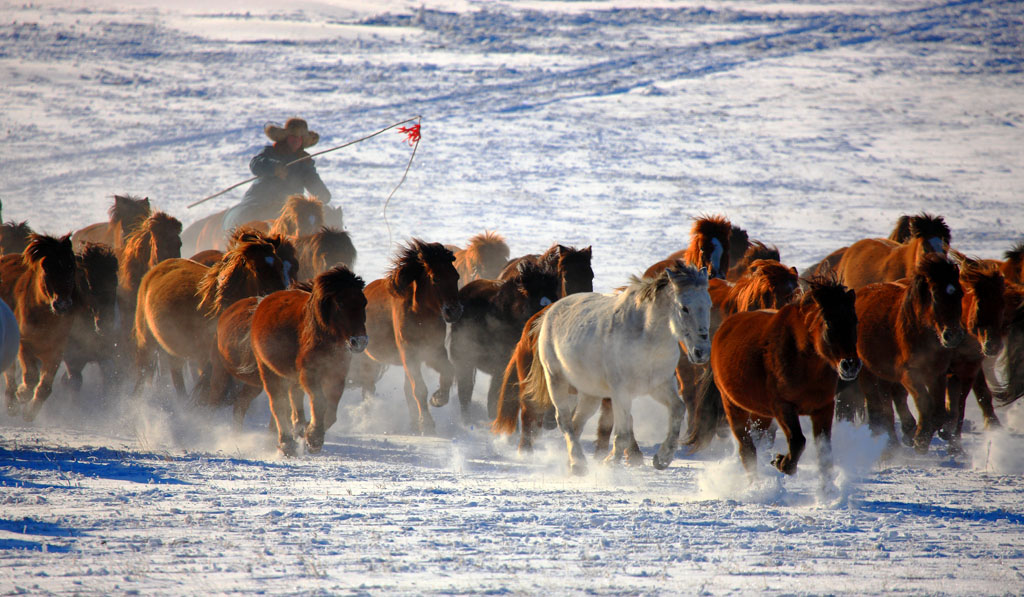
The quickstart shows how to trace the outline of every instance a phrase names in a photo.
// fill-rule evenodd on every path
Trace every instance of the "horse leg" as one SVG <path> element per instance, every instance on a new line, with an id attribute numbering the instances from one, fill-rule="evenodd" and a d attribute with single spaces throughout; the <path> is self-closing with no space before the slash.
<path id="1" fill-rule="evenodd" d="M 572 474 L 577 476 L 584 475 L 587 470 L 586 461 L 578 435 L 573 425 L 572 419 L 577 400 L 569 392 L 569 383 L 560 376 L 552 373 L 545 368 L 545 382 L 555 410 L 556 422 L 566 441 L 569 458 L 569 467 Z"/>
<path id="2" fill-rule="evenodd" d="M 31 398 L 39 380 L 40 374 L 39 363 L 36 356 L 27 349 L 23 345 L 19 348 L 18 361 L 22 370 L 22 381 L 18 386 L 16 392 L 16 397 L 19 403 L 27 403 Z"/>
<path id="3" fill-rule="evenodd" d="M 279 451 L 285 456 L 290 457 L 296 455 L 296 443 L 294 439 L 290 423 L 291 415 L 291 407 L 288 395 L 290 385 L 287 381 L 271 371 L 260 362 L 260 375 L 264 386 L 264 390 L 267 394 L 273 419 L 277 429 Z"/>
<path id="4" fill-rule="evenodd" d="M 686 410 L 686 406 L 681 398 L 673 380 L 669 380 L 651 394 L 657 401 L 662 403 L 669 411 L 669 416 L 666 437 L 653 458 L 653 466 L 659 470 L 663 470 L 669 466 L 674 458 L 679 438 L 680 429 Z"/>
<path id="5" fill-rule="evenodd" d="M 523 401 L 520 406 L 520 440 L 518 446 L 518 453 L 525 453 L 532 452 L 534 440 L 538 430 L 539 424 L 537 420 L 532 406 Z"/>
<path id="6" fill-rule="evenodd" d="M 819 469 L 823 481 L 832 481 L 833 460 L 831 436 L 835 407 L 834 402 L 810 414 L 812 426 L 812 431 L 818 455 Z"/>
<path id="7" fill-rule="evenodd" d="M 778 453 L 773 459 L 772 464 L 784 474 L 791 475 L 796 472 L 799 459 L 806 445 L 806 439 L 801 430 L 797 408 L 794 404 L 787 402 L 780 402 L 775 409 L 775 418 L 787 439 L 789 453 L 784 455 Z"/>
<path id="8" fill-rule="evenodd" d="M 487 406 L 488 420 L 494 420 L 498 415 L 498 405 L 502 383 L 502 379 L 500 374 L 495 373 L 491 375 L 491 379 L 488 387 L 487 402 Z"/>
<path id="9" fill-rule="evenodd" d="M 311 416 L 307 425 L 303 428 L 307 449 L 312 453 L 318 453 L 322 448 L 326 431 L 325 422 L 325 412 L 327 405 L 327 397 L 320 384 L 315 383 L 307 385 L 309 379 L 302 386 L 309 395 Z M 303 391 L 297 387 L 292 387 L 294 394 Z M 296 425 L 295 429 L 300 429 L 299 423 L 292 421 Z M 294 404 L 293 400 L 293 418 L 295 417 Z M 298 402 L 301 406 L 301 397 Z"/>
<path id="10" fill-rule="evenodd" d="M 584 426 L 602 404 L 602 399 L 589 395 L 579 393 L 577 402 L 572 417 L 572 423 L 575 433 L 579 436 L 582 432 Z M 597 451 L 595 448 L 595 455 Z"/>
<path id="11" fill-rule="evenodd" d="M 432 395 L 430 401 L 431 405 L 436 407 L 445 405 L 449 400 L 450 390 L 454 382 L 455 370 L 442 343 L 426 353 L 424 361 L 426 365 L 440 374 L 439 387 Z"/>
<path id="12" fill-rule="evenodd" d="M 18 371 L 17 373 L 17 360 L 4 372 L 5 392 L 5 404 L 7 412 L 9 416 L 17 416 L 20 412 L 20 404 L 16 396 Z"/>
<path id="13" fill-rule="evenodd" d="M 675 376 L 684 406 L 686 412 L 693 412 L 697 398 L 697 381 L 701 370 L 705 367 L 692 364 L 681 349 L 680 355 L 675 372 Z"/>
<path id="14" fill-rule="evenodd" d="M 295 438 L 303 437 L 305 433 L 307 423 L 305 415 L 304 400 L 306 394 L 300 385 L 294 384 L 288 388 L 288 398 L 291 411 L 290 418 L 292 433 Z M 311 409 L 312 409 L 314 397 L 310 394 Z"/>
<path id="15" fill-rule="evenodd" d="M 184 376 L 183 372 L 185 365 L 185 361 L 179 357 L 168 354 L 168 367 L 171 377 L 173 386 L 178 397 L 183 400 L 189 396 L 185 386 Z"/>
<path id="16" fill-rule="evenodd" d="M 457 391 L 460 407 L 461 418 L 463 423 L 468 425 L 470 422 L 469 414 L 475 382 L 476 368 L 473 363 L 469 362 L 465 359 L 461 359 L 454 364 L 455 375 L 457 386 Z M 430 404 L 437 406 L 433 397 Z"/>
<path id="17" fill-rule="evenodd" d="M 407 392 L 407 402 L 409 406 L 413 426 L 417 429 L 421 435 L 433 435 L 435 431 L 435 423 L 429 411 L 427 400 L 427 387 L 422 375 L 420 362 L 412 359 L 411 355 L 403 351 L 402 358 L 406 374 Z"/>
<path id="18" fill-rule="evenodd" d="M 252 386 L 247 384 L 243 384 L 236 397 L 233 407 L 233 419 L 236 432 L 241 432 L 243 428 L 244 419 L 252 401 L 257 397 L 262 390 L 260 386 Z"/>
<path id="19" fill-rule="evenodd" d="M 917 376 L 913 376 L 909 371 L 903 375 L 904 386 L 912 393 L 920 418 L 913 441 L 915 451 L 921 454 L 927 453 L 932 437 L 942 421 L 942 417 L 945 413 L 945 372 L 939 375 L 940 379 L 933 380 L 930 385 Z"/>
<path id="20" fill-rule="evenodd" d="M 738 450 L 741 462 L 749 477 L 752 481 L 756 473 L 756 463 L 757 459 L 756 446 L 750 432 L 753 422 L 750 413 L 734 404 L 723 395 L 722 403 L 728 423 L 738 444 Z"/>
<path id="21" fill-rule="evenodd" d="M 631 450 L 634 442 L 633 425 L 631 410 L 632 399 L 624 396 L 621 388 L 612 388 L 614 396 L 611 401 L 614 418 L 614 436 L 612 450 L 605 459 L 606 464 L 611 462 L 618 463 L 624 456 L 629 466 L 643 464 L 642 454 L 637 454 Z"/>
<path id="22" fill-rule="evenodd" d="M 860 416 L 862 419 L 864 415 L 864 397 L 860 391 L 856 381 L 845 382 L 841 380 L 838 383 L 838 390 L 835 399 L 835 415 L 838 420 L 843 421 L 854 422 Z"/>
<path id="23" fill-rule="evenodd" d="M 874 376 L 865 366 L 858 375 L 858 383 L 864 395 L 869 427 L 873 435 L 887 434 L 889 438 L 889 447 L 894 446 L 897 441 L 895 433 L 895 414 L 893 410 L 893 400 L 890 390 L 890 384 Z"/>
<path id="24" fill-rule="evenodd" d="M 889 392 L 892 397 L 892 403 L 900 421 L 902 437 L 903 443 L 909 447 L 913 445 L 913 437 L 916 431 L 918 423 L 908 406 L 906 389 L 902 385 L 896 384 L 891 384 Z"/>
<path id="25" fill-rule="evenodd" d="M 26 406 L 23 412 L 24 419 L 29 422 L 33 421 L 43 404 L 51 393 L 54 379 L 61 362 L 60 353 L 59 353 L 44 358 L 41 364 L 39 380 L 32 399 Z"/>
<path id="26" fill-rule="evenodd" d="M 600 404 L 600 414 L 597 427 L 594 453 L 595 457 L 608 454 L 610 449 L 611 436 L 614 424 L 614 415 L 612 409 L 610 398 L 603 398 Z"/>
<path id="27" fill-rule="evenodd" d="M 985 425 L 985 429 L 989 430 L 1001 427 L 1001 424 L 993 408 L 993 396 L 986 379 L 984 371 L 980 371 L 976 377 L 972 388 L 978 404 L 983 414 Z"/>

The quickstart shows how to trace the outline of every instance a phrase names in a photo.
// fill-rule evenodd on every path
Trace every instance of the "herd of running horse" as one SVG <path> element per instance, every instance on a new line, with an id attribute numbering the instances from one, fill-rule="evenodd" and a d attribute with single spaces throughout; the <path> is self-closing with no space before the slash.
<path id="1" fill-rule="evenodd" d="M 495 434 L 520 433 L 520 450 L 529 451 L 539 430 L 556 425 L 566 438 L 571 472 L 587 470 L 578 432 L 600 410 L 595 451 L 610 460 L 637 464 L 644 460 L 633 434 L 630 406 L 634 396 L 650 395 L 668 409 L 666 437 L 652 459 L 656 468 L 666 468 L 680 447 L 698 450 L 718 434 L 733 432 L 746 470 L 756 470 L 756 436 L 783 430 L 789 449 L 772 460 L 781 472 L 793 474 L 806 443 L 798 417 L 809 416 L 823 474 L 831 467 L 830 435 L 834 419 L 865 420 L 873 432 L 927 453 L 936 434 L 958 453 L 967 395 L 973 391 L 988 427 L 1000 425 L 993 405 L 1011 403 L 1024 393 L 1024 242 L 1006 252 L 1004 261 L 969 257 L 951 247 L 951 232 L 943 218 L 927 214 L 901 216 L 889 237 L 863 239 L 830 254 L 802 274 L 780 262 L 779 252 L 718 215 L 695 218 L 687 245 L 610 294 L 593 293 L 591 250 L 555 244 L 544 252 L 511 259 L 505 239 L 492 232 L 479 233 L 463 248 L 413 238 L 400 247 L 386 276 L 367 284 L 353 272 L 357 253 L 336 212 L 310 197 L 291 196 L 275 221 L 250 223 L 224 235 L 182 225 L 174 216 L 151 209 L 148 199 L 117 195 L 106 220 L 61 237 L 34 234 L 26 222 L 0 224 L 0 350 L 7 414 L 32 420 L 48 398 L 63 362 L 62 391 L 73 397 L 81 390 L 83 367 L 98 364 L 105 396 L 122 386 L 137 396 L 151 388 L 159 373 L 168 374 L 178 396 L 199 408 L 232 407 L 238 429 L 253 398 L 267 393 L 280 452 L 293 456 L 300 438 L 310 453 L 320 451 L 345 387 L 357 385 L 370 400 L 387 366 L 402 366 L 412 429 L 427 435 L 435 430 L 430 408 L 444 407 L 455 384 L 462 418 L 469 422 L 476 371 L 490 375 L 486 410 Z M 439 387 L 430 394 L 423 376 L 423 364 L 439 373 Z"/>

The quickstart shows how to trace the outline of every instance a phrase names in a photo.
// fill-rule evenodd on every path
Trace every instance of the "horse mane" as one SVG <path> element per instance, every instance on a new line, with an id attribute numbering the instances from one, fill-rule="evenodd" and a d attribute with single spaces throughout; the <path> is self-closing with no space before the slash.
<path id="1" fill-rule="evenodd" d="M 904 214 L 899 217 L 891 233 L 887 238 L 892 241 L 902 244 L 906 243 L 911 238 L 910 223 L 911 216 Z"/>
<path id="2" fill-rule="evenodd" d="M 816 274 L 807 279 L 808 287 L 798 302 L 801 307 L 815 303 L 823 308 L 827 306 L 838 304 L 842 301 L 849 289 L 840 281 L 834 271 L 826 274 Z"/>
<path id="3" fill-rule="evenodd" d="M 949 278 L 950 282 L 959 281 L 959 274 L 957 266 L 944 255 L 935 253 L 926 253 L 918 260 L 914 274 L 911 279 L 911 289 L 920 303 L 930 303 L 928 296 L 929 290 L 928 279 L 936 279 Z M 904 301 L 903 309 L 910 308 L 909 301 Z"/>
<path id="4" fill-rule="evenodd" d="M 144 275 L 148 268 L 152 250 L 151 242 L 153 237 L 173 236 L 179 236 L 182 231 L 182 225 L 180 221 L 166 213 L 158 211 L 153 213 L 125 237 L 122 250 L 120 264 L 120 275 L 123 280 L 139 280 Z"/>
<path id="5" fill-rule="evenodd" d="M 11 254 L 23 252 L 29 241 L 29 238 L 33 231 L 26 221 L 18 222 L 12 222 L 0 223 L 0 254 Z"/>
<path id="6" fill-rule="evenodd" d="M 567 247 L 559 245 L 560 249 L 557 264 L 564 269 L 568 269 L 575 265 L 583 265 L 590 266 L 592 259 L 592 250 L 589 246 L 582 249 L 577 249 L 574 247 Z"/>
<path id="7" fill-rule="evenodd" d="M 730 269 L 729 274 L 737 277 L 741 276 L 749 270 L 755 261 L 762 260 L 780 261 L 780 253 L 778 248 L 774 246 L 769 246 L 762 242 L 755 240 L 748 243 L 746 249 L 742 255 Z"/>
<path id="8" fill-rule="evenodd" d="M 936 237 L 941 238 L 947 246 L 951 243 L 951 233 L 949 228 L 942 216 L 934 216 L 923 212 L 909 218 L 910 237 L 924 239 Z"/>
<path id="9" fill-rule="evenodd" d="M 683 259 L 688 264 L 700 264 L 701 243 L 693 241 L 699 238 L 718 238 L 727 240 L 722 247 L 723 251 L 731 250 L 730 237 L 733 228 L 730 221 L 724 216 L 701 215 L 695 219 L 691 231 L 691 241 L 685 250 Z"/>
<path id="10" fill-rule="evenodd" d="M 406 246 L 400 248 L 399 252 L 392 262 L 392 266 L 386 276 L 389 289 L 393 294 L 402 295 L 408 287 L 425 273 L 427 264 L 445 260 L 452 261 L 454 256 L 450 249 L 439 243 L 429 243 L 413 237 Z"/>
<path id="11" fill-rule="evenodd" d="M 120 225 L 126 232 L 136 224 L 146 218 L 150 215 L 150 203 L 148 197 L 142 198 L 129 195 L 114 195 L 114 202 L 108 210 L 109 221 L 111 225 Z"/>
<path id="12" fill-rule="evenodd" d="M 29 235 L 29 241 L 23 252 L 23 260 L 26 265 L 30 266 L 40 263 L 44 258 L 57 256 L 70 257 L 73 261 L 74 255 L 70 238 L 70 233 L 58 238 L 52 236 L 35 233 Z"/>
<path id="13" fill-rule="evenodd" d="M 777 308 L 782 305 L 776 305 L 772 299 L 776 297 L 776 289 L 784 287 L 789 288 L 791 294 L 798 285 L 798 275 L 776 260 L 769 260 L 759 259 L 751 263 L 748 272 L 736 282 L 732 292 L 722 308 L 723 312 L 731 313 L 766 308 Z"/>
<path id="14" fill-rule="evenodd" d="M 676 264 L 667 268 L 654 277 L 641 278 L 634 275 L 630 276 L 628 284 L 621 288 L 620 301 L 633 300 L 638 307 L 655 300 L 659 291 L 668 285 L 670 281 L 669 272 L 671 268 L 678 276 L 682 285 L 694 285 L 700 283 L 700 270 L 677 259 Z"/>
<path id="15" fill-rule="evenodd" d="M 331 324 L 332 314 L 336 298 L 347 290 L 362 291 L 365 286 L 364 280 L 343 265 L 337 265 L 318 275 L 309 283 L 303 285 L 303 289 L 311 293 L 305 308 L 305 316 L 307 320 L 300 333 L 300 344 L 307 350 L 311 350 L 318 346 L 326 346 L 336 339 L 336 334 Z"/>
<path id="16" fill-rule="evenodd" d="M 228 239 L 226 252 L 248 243 L 265 243 L 271 245 L 279 258 L 284 262 L 290 263 L 292 267 L 289 277 L 296 281 L 299 273 L 299 263 L 295 244 L 288 238 L 275 234 L 270 234 L 249 226 L 241 226 L 233 231 Z"/>
<path id="17" fill-rule="evenodd" d="M 737 261 L 743 258 L 749 248 L 751 243 L 747 231 L 740 227 L 730 224 L 731 228 L 729 238 L 729 251 L 731 260 Z M 778 256 L 774 257 L 766 257 L 778 260 Z M 765 246 L 757 241 L 752 241 L 763 246 Z"/>
<path id="18" fill-rule="evenodd" d="M 1003 297 L 1006 286 L 1006 281 L 998 266 L 990 262 L 979 260 L 968 259 L 961 264 L 960 276 L 965 292 L 973 293 L 976 297 Z M 974 314 L 970 317 L 974 319 Z"/>
<path id="19" fill-rule="evenodd" d="M 311 263 L 314 256 L 320 255 L 326 258 L 333 256 L 337 260 L 349 267 L 353 267 L 356 259 L 357 252 L 348 232 L 324 225 L 316 233 L 299 237 L 295 242 L 296 249 L 303 257 L 304 261 Z M 335 263 L 328 263 L 329 266 Z"/>
<path id="20" fill-rule="evenodd" d="M 470 271 L 475 263 L 477 269 L 492 262 L 500 262 L 503 266 L 509 259 L 510 250 L 504 238 L 495 232 L 486 231 L 470 238 L 469 243 L 466 249 L 456 252 L 456 269 L 460 271 Z M 477 271 L 478 276 L 483 272 Z"/>
<path id="21" fill-rule="evenodd" d="M 86 299 L 87 303 L 98 292 L 105 289 L 111 293 L 109 297 L 112 301 L 117 285 L 119 266 L 115 252 L 106 244 L 88 242 L 80 253 L 76 254 L 76 262 L 79 267 L 79 271 L 88 287 L 90 297 Z M 79 287 L 79 293 L 87 289 Z"/>
<path id="22" fill-rule="evenodd" d="M 246 278 L 254 273 L 249 262 L 260 257 L 257 253 L 264 251 L 274 251 L 274 247 L 271 243 L 261 240 L 252 240 L 238 243 L 224 254 L 221 260 L 208 269 L 198 283 L 196 293 L 201 298 L 197 309 L 204 310 L 209 317 L 221 312 L 238 298 L 237 293 L 239 286 L 243 285 Z"/>
<path id="23" fill-rule="evenodd" d="M 1005 260 L 1016 263 L 1024 261 L 1024 241 L 1020 241 L 1004 253 Z"/>
<path id="24" fill-rule="evenodd" d="M 304 219 L 312 215 L 315 220 L 311 228 L 317 229 L 323 226 L 323 204 L 314 196 L 305 196 L 301 194 L 296 194 L 288 197 L 281 209 L 279 215 L 275 220 L 269 231 L 270 235 L 278 235 L 290 237 L 298 237 L 301 230 L 305 228 Z"/>
<path id="25" fill-rule="evenodd" d="M 521 290 L 547 283 L 553 287 L 556 283 L 557 277 L 555 273 L 533 262 L 523 261 L 517 265 L 516 274 L 502 281 L 492 302 L 497 312 L 507 314 L 513 311 Z"/>

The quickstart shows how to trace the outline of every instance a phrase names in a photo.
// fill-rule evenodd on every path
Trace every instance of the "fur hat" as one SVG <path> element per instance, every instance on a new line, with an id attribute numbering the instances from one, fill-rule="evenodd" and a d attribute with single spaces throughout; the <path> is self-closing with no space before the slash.
<path id="1" fill-rule="evenodd" d="M 265 133 L 272 141 L 277 142 L 284 140 L 288 135 L 295 135 L 301 138 L 303 142 L 302 148 L 307 148 L 313 146 L 319 141 L 319 137 L 318 133 L 309 130 L 305 120 L 298 118 L 290 118 L 286 122 L 283 128 L 273 123 L 268 123 L 265 127 Z"/>

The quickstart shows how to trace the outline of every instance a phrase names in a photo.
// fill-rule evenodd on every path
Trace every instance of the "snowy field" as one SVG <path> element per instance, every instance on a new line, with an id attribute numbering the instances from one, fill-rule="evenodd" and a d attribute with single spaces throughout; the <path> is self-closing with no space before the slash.
<path id="1" fill-rule="evenodd" d="M 247 161 L 264 144 L 263 123 L 302 115 L 329 148 L 420 114 L 423 136 L 408 178 L 391 200 L 384 219 L 384 202 L 406 168 L 411 150 L 394 131 L 316 160 L 360 252 L 356 270 L 369 282 L 385 272 L 394 244 L 413 237 L 459 245 L 486 228 L 505 235 L 514 255 L 542 251 L 554 242 L 594 248 L 595 290 L 608 291 L 684 244 L 694 215 L 723 213 L 757 239 L 779 247 L 784 263 L 802 268 L 861 237 L 886 236 L 898 215 L 926 210 L 946 217 L 956 249 L 993 258 L 1024 238 L 1024 7 L 1017 1 L 800 2 L 380 0 L 256 1 L 0 1 L 0 193 L 5 219 L 26 220 L 37 230 L 61 234 L 105 218 L 113 193 L 140 194 L 187 223 L 239 201 L 242 189 L 190 210 L 185 205 L 248 177 Z M 656 472 L 649 459 L 663 436 L 664 409 L 645 398 L 634 405 L 637 434 L 648 461 L 639 470 L 593 466 L 583 479 L 567 476 L 565 443 L 552 432 L 532 457 L 517 456 L 514 439 L 493 437 L 482 419 L 485 384 L 477 382 L 480 424 L 464 428 L 453 404 L 436 411 L 438 437 L 411 437 L 398 370 L 392 369 L 370 403 L 349 391 L 321 454 L 282 460 L 266 430 L 266 401 L 255 402 L 242 435 L 230 432 L 230 412 L 192 413 L 162 389 L 140 403 L 98 394 L 94 371 L 78 404 L 56 391 L 32 425 L 0 415 L 0 594 L 1021 594 L 1024 588 L 1024 405 L 998 411 L 1005 428 L 987 433 L 970 398 L 964 457 L 952 458 L 937 438 L 926 457 L 909 451 L 881 461 L 882 444 L 860 426 L 835 429 L 836 491 L 821 492 L 813 446 L 793 479 L 773 473 L 764 448 L 760 478 L 748 485 L 730 437 Z"/>

